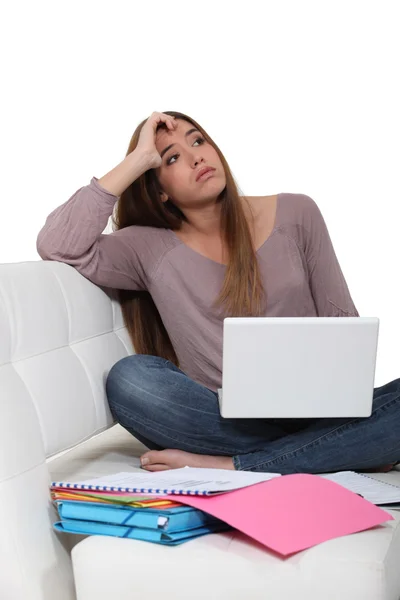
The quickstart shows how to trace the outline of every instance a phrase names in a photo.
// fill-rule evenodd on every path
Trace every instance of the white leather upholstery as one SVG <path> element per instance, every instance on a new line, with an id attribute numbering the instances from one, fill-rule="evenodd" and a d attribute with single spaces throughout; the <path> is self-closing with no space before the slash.
<path id="1" fill-rule="evenodd" d="M 116 361 L 133 352 L 114 291 L 101 289 L 82 276 L 72 266 L 47 260 L 0 265 L 0 566 L 0 598 L 6 600 L 71 600 L 75 598 L 68 537 L 57 535 L 51 528 L 56 517 L 49 498 L 48 486 L 50 481 L 47 458 L 76 445 L 111 426 L 113 422 L 108 407 L 104 386 L 109 370 Z"/>
<path id="2" fill-rule="evenodd" d="M 374 529 L 329 541 L 284 559 L 236 531 L 205 536 L 176 547 L 166 547 L 151 543 L 100 536 L 88 537 L 73 547 L 72 556 L 78 600 L 136 600 L 162 598 L 168 600 L 205 600 L 310 600 L 399 600 L 400 593 L 400 511 L 390 511 L 395 520 Z M 63 464 L 58 460 L 54 468 L 58 475 L 69 477 L 75 472 L 80 476 L 97 476 L 114 472 L 122 463 L 122 469 L 134 471 L 140 461 L 131 457 L 140 455 L 144 447 L 118 425 L 85 443 L 84 453 L 78 447 L 65 456 Z M 400 471 L 370 476 L 400 485 Z"/>
<path id="3" fill-rule="evenodd" d="M 50 502 L 48 487 L 51 480 L 93 477 L 119 470 L 137 470 L 144 447 L 118 425 L 114 426 L 108 408 L 104 385 L 109 370 L 115 362 L 134 351 L 125 327 L 114 291 L 96 286 L 68 265 L 50 260 L 0 265 L 0 599 L 8 600 L 109 600 L 111 594 L 120 600 L 161 596 L 167 600 L 187 597 L 238 600 L 274 598 L 364 600 L 398 600 L 400 596 L 400 512 L 392 510 L 395 520 L 373 530 L 333 540 L 283 560 L 237 532 L 211 535 L 171 548 L 149 543 L 103 537 L 70 536 L 53 532 L 52 523 L 58 518 Z M 400 470 L 375 476 L 400 483 Z"/>
<path id="4" fill-rule="evenodd" d="M 335 539 L 285 559 L 274 556 L 252 540 L 237 531 L 208 535 L 183 545 L 169 548 L 137 541 L 107 537 L 89 537 L 73 548 L 73 560 L 79 600 L 107 600 L 111 597 L 120 600 L 155 598 L 181 600 L 270 600 L 398 600 L 400 586 L 399 565 L 400 513 L 397 513 L 396 522 L 378 531 L 368 531 L 344 538 Z M 397 539 L 397 552 L 390 542 L 394 534 Z"/>

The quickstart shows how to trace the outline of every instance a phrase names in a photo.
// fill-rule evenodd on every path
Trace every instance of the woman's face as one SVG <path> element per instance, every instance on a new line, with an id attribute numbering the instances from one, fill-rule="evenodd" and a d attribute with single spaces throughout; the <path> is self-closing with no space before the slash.
<path id="1" fill-rule="evenodd" d="M 162 159 L 162 165 L 156 169 L 156 175 L 163 191 L 162 201 L 169 199 L 184 212 L 184 208 L 197 207 L 210 204 L 211 199 L 215 201 L 226 185 L 226 179 L 224 169 L 218 154 L 212 145 L 205 140 L 200 132 L 190 123 L 181 119 L 176 119 L 176 124 L 174 130 L 158 129 L 156 136 L 156 148 Z M 196 181 L 198 171 L 207 165 L 214 168 L 213 174 L 202 180 Z"/>

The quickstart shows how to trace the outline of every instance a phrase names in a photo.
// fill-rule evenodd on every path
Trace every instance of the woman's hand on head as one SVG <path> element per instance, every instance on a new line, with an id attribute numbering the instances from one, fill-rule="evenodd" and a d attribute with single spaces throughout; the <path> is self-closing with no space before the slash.
<path id="1" fill-rule="evenodd" d="M 173 130 L 176 126 L 176 118 L 159 112 L 153 112 L 151 116 L 147 120 L 141 130 L 138 143 L 136 149 L 137 152 L 145 155 L 148 159 L 150 164 L 149 168 L 158 168 L 162 163 L 162 159 L 156 148 L 156 143 L 155 145 L 157 126 L 161 123 L 165 123 L 170 130 Z"/>

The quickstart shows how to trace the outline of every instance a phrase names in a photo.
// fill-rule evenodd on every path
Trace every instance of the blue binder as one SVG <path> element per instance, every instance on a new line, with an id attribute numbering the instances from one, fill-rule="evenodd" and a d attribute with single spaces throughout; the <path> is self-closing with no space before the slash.
<path id="1" fill-rule="evenodd" d="M 222 521 L 198 509 L 187 506 L 174 507 L 162 509 L 158 508 L 136 508 L 88 502 L 59 500 L 55 501 L 61 520 L 73 520 L 86 521 L 116 525 L 147 528 L 172 533 L 194 529 L 205 526 L 221 523 Z"/>
<path id="2" fill-rule="evenodd" d="M 172 546 L 191 540 L 206 534 L 229 530 L 231 527 L 221 521 L 207 526 L 176 532 L 167 532 L 160 529 L 155 529 L 136 527 L 129 527 L 121 525 L 113 525 L 105 523 L 75 520 L 67 520 L 54 523 L 53 527 L 58 531 L 84 535 L 99 535 L 119 537 L 147 541 Z"/>

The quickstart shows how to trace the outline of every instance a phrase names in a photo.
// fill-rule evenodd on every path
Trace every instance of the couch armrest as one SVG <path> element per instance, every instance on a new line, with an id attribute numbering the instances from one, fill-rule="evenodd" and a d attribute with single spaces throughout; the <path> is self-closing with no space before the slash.
<path id="1" fill-rule="evenodd" d="M 105 392 L 106 377 L 113 364 L 133 351 L 114 290 L 103 290 L 78 273 L 72 266 L 56 261 L 33 261 L 0 265 L 0 598 L 6 600 L 73 600 L 75 596 L 70 556 L 69 537 L 54 531 L 52 525 L 57 518 L 49 493 L 50 478 L 46 459 L 75 446 L 111 426 L 113 422 Z"/>
<path id="2" fill-rule="evenodd" d="M 75 594 L 68 539 L 58 535 L 51 527 L 57 516 L 49 495 L 49 475 L 46 462 L 39 420 L 26 388 L 11 365 L 1 366 L 0 414 L 0 597 L 9 600 L 75 600 Z"/>

